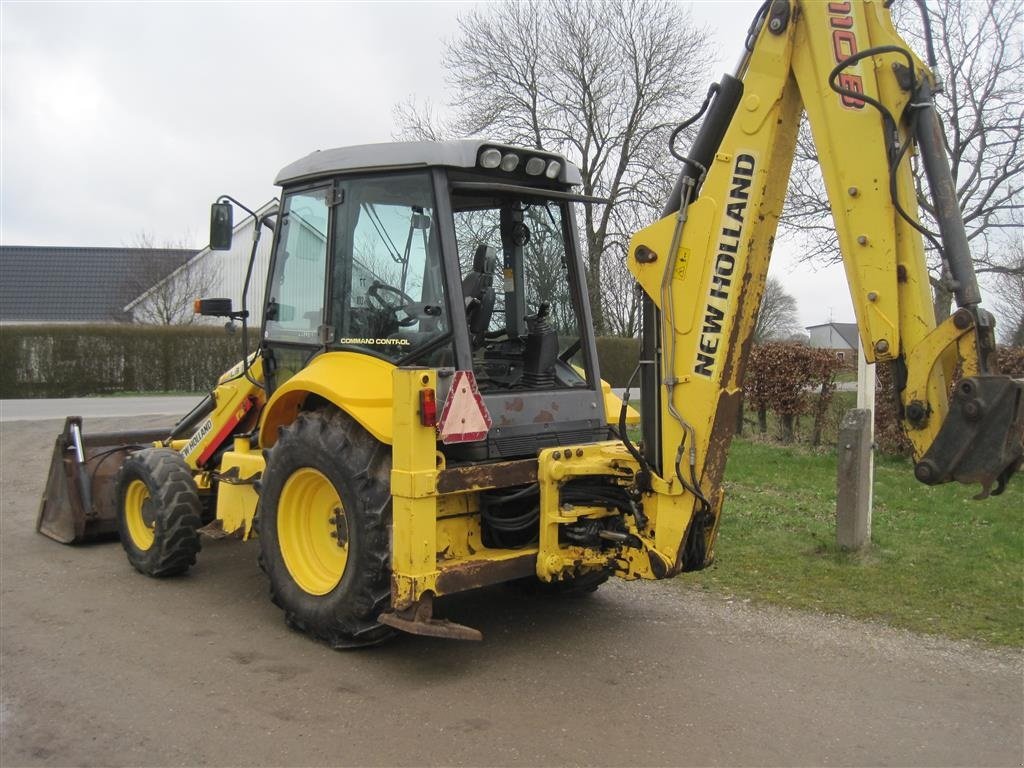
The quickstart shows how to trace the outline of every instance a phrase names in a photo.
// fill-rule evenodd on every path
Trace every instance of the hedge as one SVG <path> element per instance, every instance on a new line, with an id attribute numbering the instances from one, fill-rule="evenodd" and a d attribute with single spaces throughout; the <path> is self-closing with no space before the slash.
<path id="1" fill-rule="evenodd" d="M 198 392 L 210 389 L 221 374 L 241 358 L 240 335 L 228 335 L 221 327 L 199 326 L 90 325 L 33 325 L 0 327 L 0 398 L 72 397 L 128 392 Z M 597 342 L 602 376 L 614 386 L 624 386 L 638 361 L 638 340 L 621 338 L 599 338 Z"/>
<path id="2" fill-rule="evenodd" d="M 634 338 L 614 337 L 598 337 L 596 341 L 601 377 L 615 387 L 625 387 L 637 366 L 639 359 L 639 340 Z M 639 397 L 639 374 L 634 382 L 633 397 Z"/>
<path id="3" fill-rule="evenodd" d="M 35 325 L 31 326 L 6 326 L 0 329 L 0 398 L 69 397 L 128 392 L 204 391 L 212 388 L 219 376 L 241 358 L 241 338 L 238 333 L 229 335 L 222 327 L 195 326 L 87 325 Z"/>

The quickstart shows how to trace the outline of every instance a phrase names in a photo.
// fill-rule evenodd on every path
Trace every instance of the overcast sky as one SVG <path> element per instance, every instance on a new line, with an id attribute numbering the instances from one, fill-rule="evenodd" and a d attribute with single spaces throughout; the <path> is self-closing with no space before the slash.
<path id="1" fill-rule="evenodd" d="M 209 204 L 224 192 L 254 207 L 277 195 L 272 181 L 280 167 L 316 149 L 392 139 L 392 107 L 410 95 L 442 105 L 446 102 L 441 55 L 468 3 L 53 3 L 0 1 L 0 242 L 5 245 L 131 246 L 140 232 L 150 233 L 158 244 L 206 245 Z M 778 244 L 771 272 L 797 297 L 803 325 L 854 319 L 841 267 L 814 272 L 795 263 L 792 245 Z M 695 22 L 710 26 L 719 47 L 719 71 L 731 71 L 758 0 L 689 2 Z"/>

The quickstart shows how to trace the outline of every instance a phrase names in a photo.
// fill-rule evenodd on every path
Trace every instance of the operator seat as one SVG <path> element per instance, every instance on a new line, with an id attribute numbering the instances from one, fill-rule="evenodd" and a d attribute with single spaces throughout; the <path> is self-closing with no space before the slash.
<path id="1" fill-rule="evenodd" d="M 494 310 L 495 294 L 492 283 L 497 261 L 496 249 L 481 243 L 475 252 L 472 270 L 466 274 L 461 285 L 466 307 L 466 316 L 472 347 L 477 348 L 482 345 Z"/>

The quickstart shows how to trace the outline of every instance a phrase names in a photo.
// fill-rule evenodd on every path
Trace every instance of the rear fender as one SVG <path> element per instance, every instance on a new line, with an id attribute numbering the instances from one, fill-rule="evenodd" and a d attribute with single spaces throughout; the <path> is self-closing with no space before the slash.
<path id="1" fill-rule="evenodd" d="M 357 353 L 338 351 L 321 354 L 275 390 L 263 411 L 263 418 L 260 427 L 260 445 L 265 448 L 273 446 L 277 439 L 279 429 L 293 422 L 309 397 L 316 396 L 328 401 L 350 415 L 378 441 L 390 445 L 393 439 L 393 373 L 395 366 L 380 359 Z"/>

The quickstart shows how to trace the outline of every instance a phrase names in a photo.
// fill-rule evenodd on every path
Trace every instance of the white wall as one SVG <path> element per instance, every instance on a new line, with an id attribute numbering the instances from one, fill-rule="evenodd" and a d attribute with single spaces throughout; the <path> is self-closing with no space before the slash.
<path id="1" fill-rule="evenodd" d="M 195 298 L 231 298 L 235 310 L 240 310 L 242 306 L 241 295 L 252 246 L 254 223 L 253 218 L 249 217 L 234 229 L 231 249 L 227 251 L 202 250 L 182 269 L 171 275 L 168 280 L 183 280 L 182 274 L 187 269 L 199 270 L 201 274 L 208 272 L 215 278 L 209 285 L 203 286 L 198 296 L 189 297 L 182 294 L 182 302 L 189 307 Z M 273 238 L 273 234 L 267 227 L 263 227 L 248 293 L 247 302 L 250 324 L 255 328 L 260 322 Z M 144 297 L 128 309 L 134 321 L 147 316 L 146 310 L 151 300 Z M 225 324 L 225 320 L 221 318 L 198 318 L 194 321 L 210 324 Z M 259 209 L 260 213 L 265 212 L 267 205 Z"/>
<path id="2" fill-rule="evenodd" d="M 807 329 L 810 337 L 809 344 L 810 348 L 819 348 L 841 350 L 848 350 L 852 351 L 853 349 L 831 324 Z"/>

